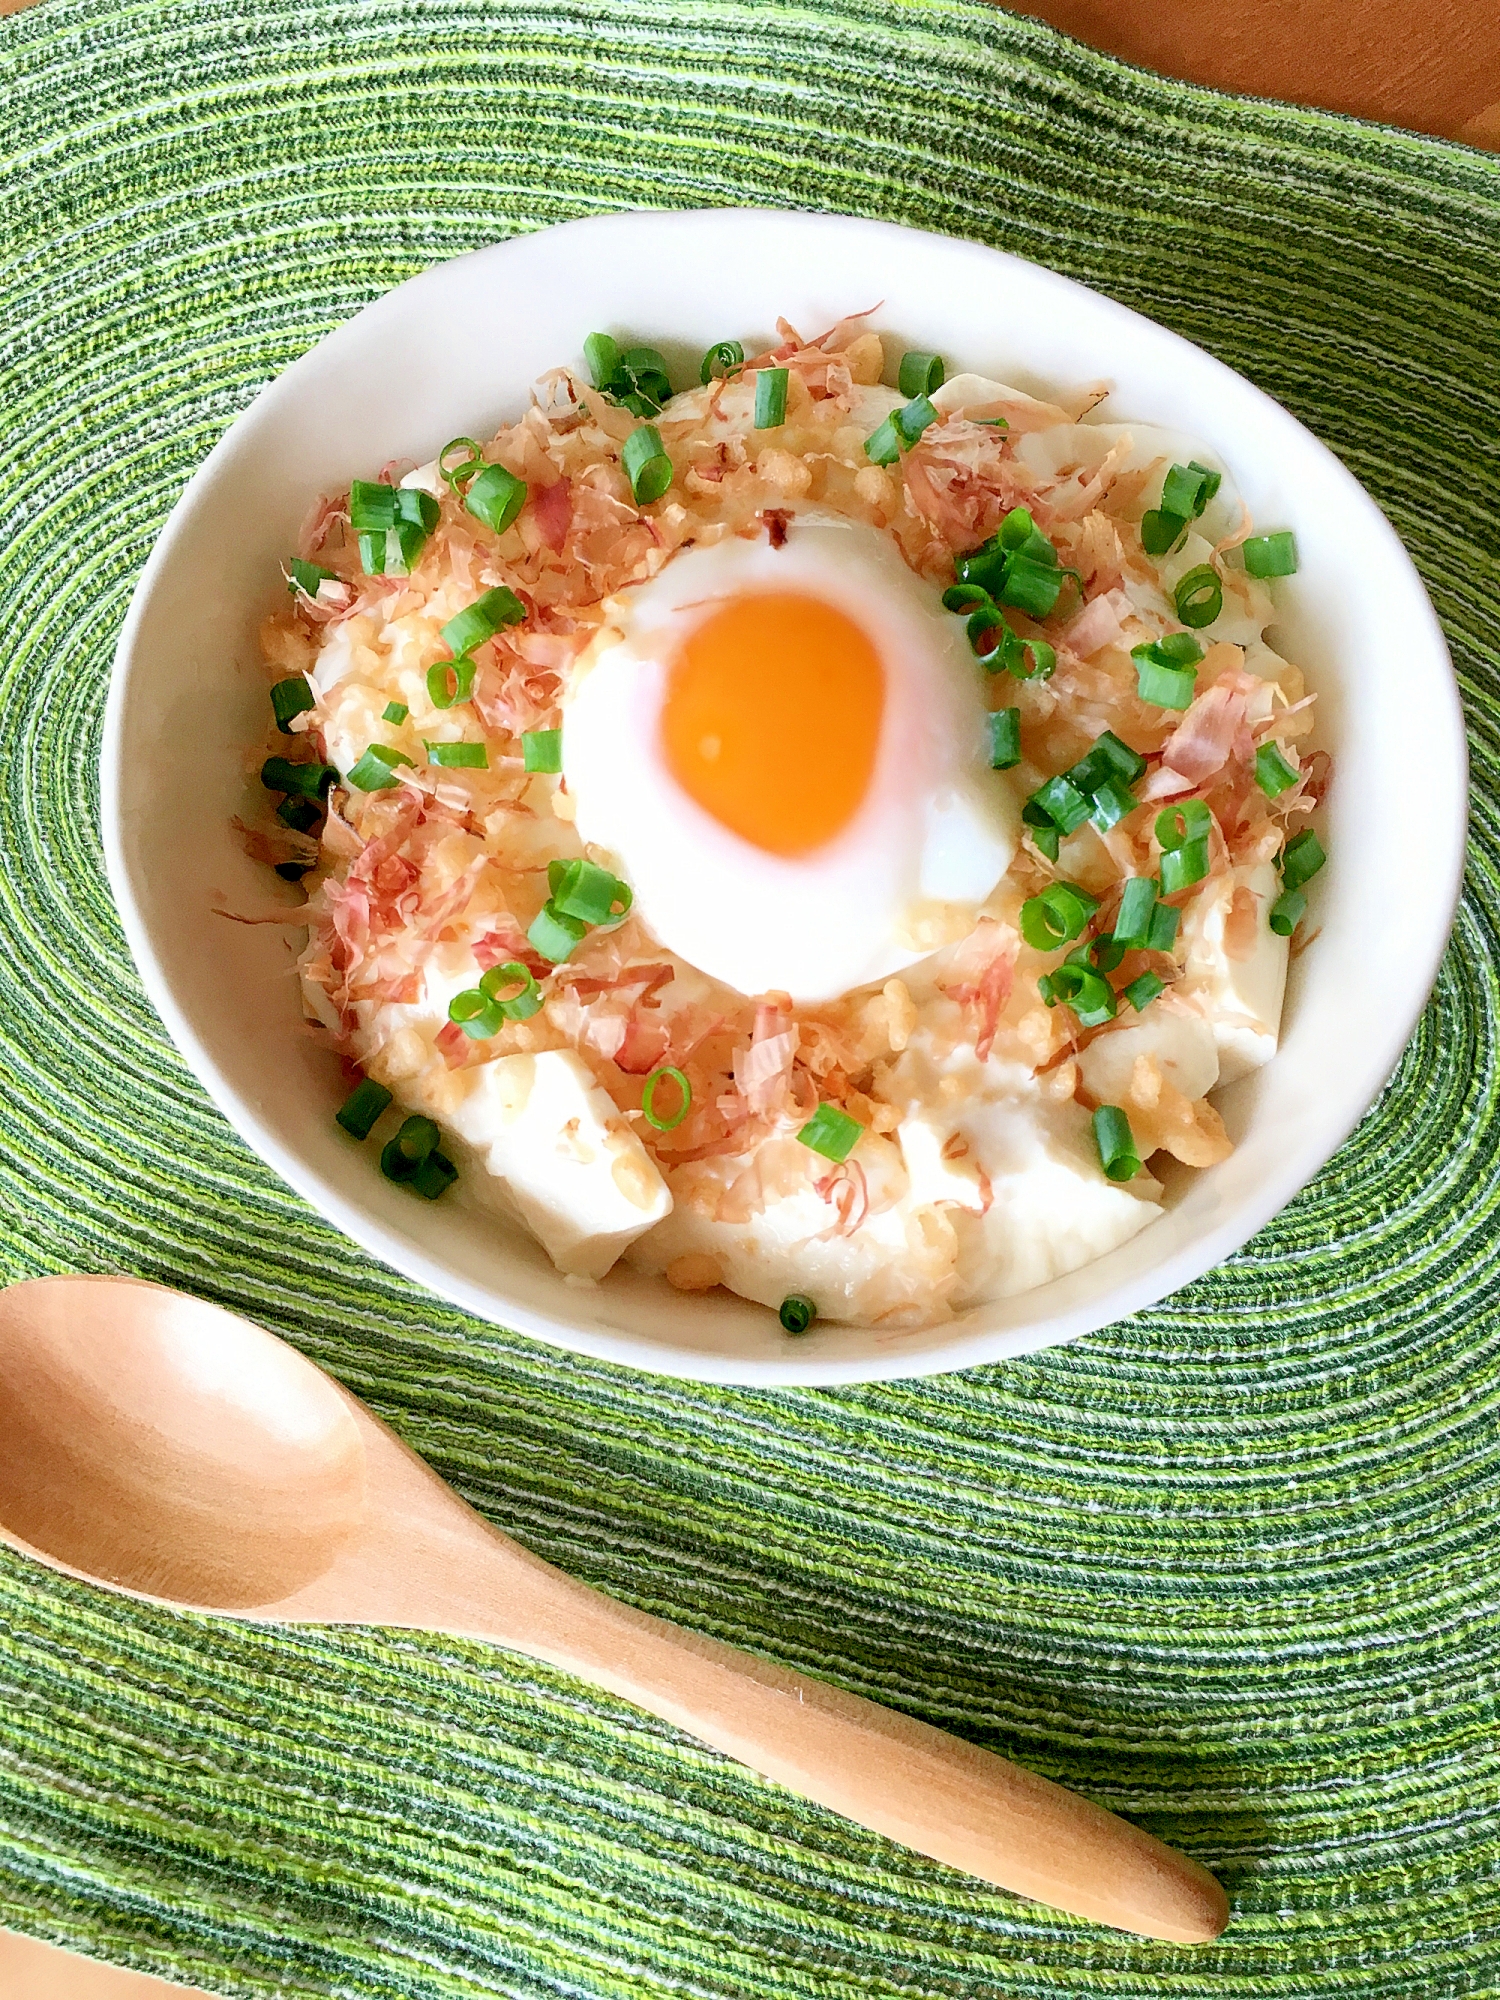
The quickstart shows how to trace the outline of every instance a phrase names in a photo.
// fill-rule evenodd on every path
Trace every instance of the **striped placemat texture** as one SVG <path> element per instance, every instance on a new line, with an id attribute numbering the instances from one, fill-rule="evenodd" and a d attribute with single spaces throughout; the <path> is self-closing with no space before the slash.
<path id="1" fill-rule="evenodd" d="M 0 1271 L 125 1270 L 184 1285 L 263 1319 L 350 1383 L 500 1526 L 618 1596 L 926 1716 L 1084 1789 L 1202 1857 L 1232 1886 L 1235 1925 L 1197 1953 L 1122 1939 L 989 1892 L 795 1801 L 639 1715 L 515 1658 L 414 1636 L 275 1634 L 156 1614 L 0 1561 L 0 1922 L 236 1995 L 795 1996 L 1401 1996 L 1500 1994 L 1500 1758 L 1497 1754 L 1496 968 L 1500 642 L 1496 542 L 1500 162 L 1447 145 L 1156 82 L 982 6 L 653 0 L 256 0 L 48 0 L 4 24 L 0 130 Z M 615 207 L 750 202 L 858 211 L 979 238 L 1071 272 L 1195 338 L 1291 405 L 1379 496 L 1424 570 L 1465 680 L 1478 779 L 1469 893 L 1435 1000 L 1390 1089 L 1334 1165 L 1245 1255 L 1160 1308 L 1065 1351 L 941 1381 L 808 1394 L 700 1390 L 579 1362 L 463 1318 L 373 1265 L 318 1222 L 227 1131 L 170 1049 L 134 978 L 100 870 L 95 769 L 110 651 L 137 569 L 190 470 L 262 383 L 359 306 L 438 259 L 552 220 Z"/>

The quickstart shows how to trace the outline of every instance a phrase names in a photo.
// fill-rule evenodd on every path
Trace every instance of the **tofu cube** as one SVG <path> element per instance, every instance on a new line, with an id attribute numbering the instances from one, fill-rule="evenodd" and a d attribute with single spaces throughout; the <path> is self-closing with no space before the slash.
<path id="1" fill-rule="evenodd" d="M 1219 1055 L 1219 1083 L 1232 1083 L 1271 1060 L 1276 1052 L 1288 962 L 1289 940 L 1270 931 L 1268 918 L 1281 886 L 1273 863 L 1239 867 L 1204 890 L 1187 909 L 1182 929 L 1187 948 L 1182 992 L 1197 997 L 1212 1025 Z M 1236 890 L 1245 890 L 1256 899 L 1255 943 L 1247 957 L 1232 958 L 1226 948 L 1225 930 Z"/>

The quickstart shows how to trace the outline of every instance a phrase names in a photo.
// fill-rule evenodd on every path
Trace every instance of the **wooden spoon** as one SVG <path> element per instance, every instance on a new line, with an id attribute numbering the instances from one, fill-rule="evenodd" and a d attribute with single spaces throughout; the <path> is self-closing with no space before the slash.
<path id="1" fill-rule="evenodd" d="M 287 1344 L 241 1318 L 167 1289 L 119 1278 L 49 1278 L 0 1291 L 0 1538 L 75 1577 L 153 1601 L 277 1624 L 376 1624 L 440 1631 L 488 1642 L 548 1662 L 649 1711 L 790 1789 L 924 1854 L 1042 1903 L 1137 1934 L 1192 1944 L 1218 1937 L 1229 1917 L 1223 1888 L 1203 1867 L 1087 1800 L 929 1725 L 634 1610 L 574 1581 L 489 1527 L 365 1408 Z"/>

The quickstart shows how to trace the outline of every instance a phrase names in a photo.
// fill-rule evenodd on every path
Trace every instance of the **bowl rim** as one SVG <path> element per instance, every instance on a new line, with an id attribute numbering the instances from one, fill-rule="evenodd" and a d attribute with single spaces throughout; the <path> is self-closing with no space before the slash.
<path id="1" fill-rule="evenodd" d="M 1280 403 L 1207 350 L 1108 295 L 1048 267 L 972 240 L 865 217 L 796 210 L 702 208 L 636 209 L 582 217 L 515 235 L 432 265 L 377 297 L 315 343 L 258 390 L 195 469 L 166 519 L 135 586 L 115 647 L 102 736 L 100 764 L 101 824 L 108 880 L 145 992 L 204 1091 L 241 1138 L 321 1216 L 368 1254 L 467 1313 L 563 1349 L 660 1376 L 725 1385 L 810 1388 L 917 1378 L 975 1367 L 1064 1343 L 1123 1320 L 1190 1284 L 1237 1251 L 1318 1174 L 1361 1121 L 1400 1060 L 1431 993 L 1457 912 L 1467 854 L 1468 752 L 1460 694 L 1444 634 L 1415 565 L 1383 511 L 1339 458 Z M 1413 957 L 1406 1004 L 1390 1014 L 1385 1034 L 1369 1046 L 1341 1113 L 1192 1244 L 1152 1264 L 1098 1300 L 1051 1312 L 1021 1328 L 956 1330 L 953 1340 L 910 1353 L 840 1359 L 835 1351 L 789 1348 L 783 1359 L 753 1359 L 648 1341 L 621 1328 L 608 1332 L 514 1303 L 503 1306 L 497 1291 L 469 1280 L 388 1230 L 375 1215 L 344 1197 L 278 1138 L 222 1073 L 176 997 L 138 896 L 123 837 L 123 733 L 133 657 L 148 605 L 200 499 L 238 448 L 243 425 L 295 394 L 302 378 L 324 367 L 357 325 L 398 310 L 392 301 L 450 285 L 454 269 L 545 237 L 570 236 L 583 254 L 598 233 L 671 231 L 697 227 L 705 216 L 730 229 L 739 220 L 804 232 L 857 229 L 878 242 L 919 239 L 1034 274 L 1089 301 L 1091 311 L 1145 333 L 1157 347 L 1191 356 L 1302 433 L 1305 450 L 1322 459 L 1410 583 L 1426 629 L 1418 636 L 1448 668 L 1441 692 L 1453 784 L 1442 789 L 1427 856 L 1425 941 Z"/>

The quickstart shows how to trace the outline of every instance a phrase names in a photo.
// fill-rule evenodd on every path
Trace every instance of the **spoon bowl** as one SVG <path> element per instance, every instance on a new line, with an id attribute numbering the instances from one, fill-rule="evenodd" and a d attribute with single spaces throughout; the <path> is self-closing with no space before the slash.
<path id="1" fill-rule="evenodd" d="M 215 1307 L 135 1280 L 56 1277 L 0 1291 L 0 1539 L 69 1574 L 152 1601 L 271 1622 L 392 1624 L 490 1641 L 545 1661 L 633 1702 L 800 1794 L 941 1861 L 1058 1908 L 1144 1935 L 1187 1943 L 1216 1938 L 1229 1918 L 1223 1889 L 1203 1867 L 1074 1793 L 917 1720 L 634 1610 L 568 1578 L 488 1526 L 356 1400 L 275 1336 Z"/>

